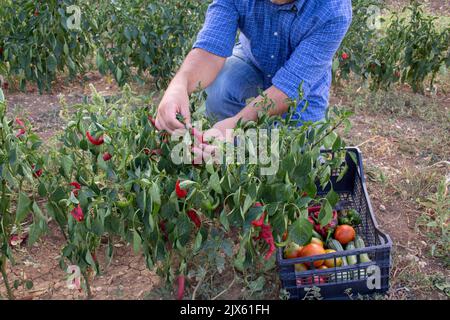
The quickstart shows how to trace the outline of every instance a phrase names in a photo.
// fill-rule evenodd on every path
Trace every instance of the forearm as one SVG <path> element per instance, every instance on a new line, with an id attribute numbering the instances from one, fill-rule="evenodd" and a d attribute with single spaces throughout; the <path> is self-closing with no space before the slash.
<path id="1" fill-rule="evenodd" d="M 169 85 L 170 88 L 186 91 L 189 95 L 199 87 L 204 89 L 212 83 L 224 65 L 225 58 L 217 56 L 206 51 L 205 50 L 196 48 L 191 51 L 187 56 L 180 69 Z"/>
<path id="2" fill-rule="evenodd" d="M 274 86 L 270 86 L 264 93 L 267 99 L 266 100 L 267 103 L 264 103 L 265 99 L 262 95 L 257 97 L 253 100 L 235 116 L 237 122 L 240 118 L 244 121 L 255 121 L 258 117 L 258 112 L 262 111 L 266 112 L 270 115 L 279 115 L 287 112 L 288 108 L 288 96 L 283 92 Z M 274 105 L 272 108 L 269 108 L 272 101 Z"/>

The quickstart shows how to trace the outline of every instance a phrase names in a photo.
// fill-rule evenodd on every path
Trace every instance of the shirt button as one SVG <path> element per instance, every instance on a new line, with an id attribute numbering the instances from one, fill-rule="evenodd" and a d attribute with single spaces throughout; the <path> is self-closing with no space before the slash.
<path id="1" fill-rule="evenodd" d="M 270 78 L 273 76 L 270 74 L 268 74 L 267 77 Z"/>
<path id="2" fill-rule="evenodd" d="M 276 57 L 273 55 L 271 55 L 271 59 L 274 59 Z"/>
<path id="3" fill-rule="evenodd" d="M 274 32 L 274 36 L 278 36 L 278 32 Z"/>

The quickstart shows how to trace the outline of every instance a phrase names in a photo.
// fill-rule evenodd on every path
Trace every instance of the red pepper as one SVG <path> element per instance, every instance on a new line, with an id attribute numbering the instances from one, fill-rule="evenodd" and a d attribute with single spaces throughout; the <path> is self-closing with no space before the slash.
<path id="1" fill-rule="evenodd" d="M 266 212 L 264 212 L 259 219 L 252 221 L 252 225 L 256 227 L 262 227 L 264 225 L 265 213 Z"/>
<path id="2" fill-rule="evenodd" d="M 151 150 L 147 148 L 145 148 L 144 151 L 145 154 L 148 155 L 152 156 L 155 155 L 162 155 L 162 149 L 155 149 Z"/>
<path id="3" fill-rule="evenodd" d="M 104 141 L 103 136 L 98 137 L 100 138 L 95 138 L 91 135 L 89 131 L 87 131 L 86 134 L 87 137 L 90 142 L 95 145 L 100 145 L 104 143 Z"/>
<path id="4" fill-rule="evenodd" d="M 313 226 L 315 231 L 324 237 L 327 237 L 329 233 L 331 234 L 338 224 L 338 222 L 337 211 L 333 210 L 332 214 L 332 218 L 330 222 L 325 226 L 322 227 L 317 221 L 320 213 L 320 206 L 315 206 L 317 207 L 312 207 L 308 208 L 308 212 L 309 214 L 308 219 Z"/>
<path id="5" fill-rule="evenodd" d="M 255 227 L 260 227 L 259 235 L 254 239 L 256 240 L 263 239 L 269 246 L 269 248 L 265 256 L 265 259 L 268 260 L 272 256 L 276 249 L 271 227 L 270 223 L 265 224 L 264 222 L 266 214 L 266 212 L 263 212 L 263 213 L 259 219 L 252 221 L 252 225 Z M 263 205 L 262 204 L 258 202 L 253 206 L 257 207 L 261 207 Z"/>
<path id="6" fill-rule="evenodd" d="M 73 182 L 69 184 L 70 186 L 74 187 L 73 192 L 74 196 L 76 197 L 78 196 L 78 192 L 81 188 L 81 185 L 77 182 Z"/>
<path id="7" fill-rule="evenodd" d="M 3 84 L 3 88 L 4 90 L 8 90 L 9 86 L 9 83 L 8 82 L 4 82 Z"/>
<path id="8" fill-rule="evenodd" d="M 153 149 L 152 151 L 151 149 L 150 155 L 162 155 L 162 149 Z"/>
<path id="9" fill-rule="evenodd" d="M 308 211 L 309 215 L 311 213 L 319 212 L 321 208 L 320 204 L 319 206 L 308 207 Z"/>
<path id="10" fill-rule="evenodd" d="M 260 237 L 269 245 L 269 249 L 266 254 L 265 257 L 266 260 L 270 259 L 271 255 L 272 256 L 276 249 L 275 244 L 273 237 L 272 230 L 270 224 L 263 224 L 261 228 L 261 229 L 259 237 Z"/>
<path id="11" fill-rule="evenodd" d="M 181 189 L 180 184 L 180 180 L 177 180 L 175 188 L 176 193 L 178 198 L 185 198 L 187 196 L 188 192 L 187 190 Z"/>
<path id="12" fill-rule="evenodd" d="M 156 122 L 154 118 L 150 115 L 149 114 L 148 119 L 152 125 L 152 126 L 156 128 Z"/>
<path id="13" fill-rule="evenodd" d="M 184 295 L 185 285 L 185 277 L 184 275 L 180 275 L 177 280 L 178 284 L 177 298 L 178 300 L 182 300 Z"/>
<path id="14" fill-rule="evenodd" d="M 25 126 L 24 122 L 19 118 L 16 118 L 15 121 L 18 125 L 19 127 L 24 128 Z"/>
<path id="15" fill-rule="evenodd" d="M 43 174 L 43 170 L 42 169 L 38 169 L 40 170 L 37 170 L 33 172 L 33 176 L 36 178 L 38 178 Z M 35 169 L 35 165 L 34 164 L 31 166 L 33 170 Z"/>
<path id="16" fill-rule="evenodd" d="M 265 216 L 265 212 L 264 212 L 259 219 L 252 221 L 252 225 L 256 227 L 261 227 L 264 223 Z M 257 201 L 254 205 L 254 207 L 262 207 L 263 205 L 262 203 L 258 202 Z"/>
<path id="17" fill-rule="evenodd" d="M 16 135 L 17 139 L 18 138 L 25 134 L 26 132 L 27 131 L 23 128 L 20 128 L 17 134 Z"/>
<path id="18" fill-rule="evenodd" d="M 84 220 L 84 215 L 81 207 L 79 203 L 78 206 L 71 211 L 71 215 L 73 216 L 76 221 L 80 222 Z"/>
<path id="19" fill-rule="evenodd" d="M 162 133 L 161 131 L 159 135 L 162 140 L 163 143 L 167 144 L 169 142 L 169 138 L 170 134 L 167 132 L 163 131 Z"/>
<path id="20" fill-rule="evenodd" d="M 198 228 L 200 228 L 201 224 L 201 220 L 199 216 L 198 215 L 195 210 L 188 210 L 187 214 L 191 220 L 196 226 Z"/>
<path id="21" fill-rule="evenodd" d="M 348 54 L 344 52 L 342 55 L 342 59 L 345 60 L 346 60 L 350 57 L 349 56 Z"/>
<path id="22" fill-rule="evenodd" d="M 103 160 L 105 161 L 109 161 L 112 157 L 113 156 L 109 153 L 107 152 L 103 154 Z"/>
<path id="23" fill-rule="evenodd" d="M 43 174 L 43 170 L 41 169 L 37 170 L 34 174 L 34 177 L 37 178 L 38 178 Z"/>
<path id="24" fill-rule="evenodd" d="M 68 185 L 75 187 L 74 188 L 79 190 L 80 188 L 81 190 L 81 186 L 78 182 L 74 181 L 76 182 L 72 182 Z"/>

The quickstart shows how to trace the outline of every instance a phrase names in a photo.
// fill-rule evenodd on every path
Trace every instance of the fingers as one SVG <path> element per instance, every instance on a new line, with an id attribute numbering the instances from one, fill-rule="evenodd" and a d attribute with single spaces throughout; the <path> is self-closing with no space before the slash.
<path id="1" fill-rule="evenodd" d="M 203 138 L 205 141 L 209 141 L 216 140 L 222 141 L 224 140 L 224 136 L 222 131 L 216 128 L 211 128 L 205 132 Z"/>
<path id="2" fill-rule="evenodd" d="M 160 130 L 164 130 L 165 126 L 165 123 L 162 117 L 159 116 L 159 113 L 156 118 L 155 123 L 157 130 L 162 131 Z"/>
<path id="3" fill-rule="evenodd" d="M 194 146 L 193 148 L 192 146 L 193 158 L 193 164 L 199 165 L 203 163 L 203 152 L 201 148 Z"/>
<path id="4" fill-rule="evenodd" d="M 190 113 L 189 106 L 184 106 L 183 108 L 182 106 L 180 112 L 183 117 L 184 118 L 186 127 L 189 128 L 191 127 L 191 117 Z"/>
<path id="5" fill-rule="evenodd" d="M 204 143 L 204 135 L 202 131 L 201 131 L 196 128 L 192 127 L 191 130 L 192 134 L 198 143 Z"/>
<path id="6" fill-rule="evenodd" d="M 218 164 L 222 163 L 222 153 L 220 147 L 220 146 L 208 144 L 203 143 L 203 144 L 198 145 L 194 145 L 191 150 L 193 154 L 193 164 L 197 164 L 212 163 Z"/>
<path id="7" fill-rule="evenodd" d="M 172 134 L 176 130 L 185 128 L 184 124 L 177 120 L 178 107 L 175 105 L 170 105 L 166 104 L 164 105 L 160 105 L 157 116 L 156 121 L 156 125 L 159 130 L 165 130 Z"/>

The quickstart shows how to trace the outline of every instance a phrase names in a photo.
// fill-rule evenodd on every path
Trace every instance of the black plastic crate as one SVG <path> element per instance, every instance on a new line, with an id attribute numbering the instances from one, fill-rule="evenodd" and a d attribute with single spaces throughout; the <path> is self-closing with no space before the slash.
<path id="1" fill-rule="evenodd" d="M 288 291 L 291 299 L 303 299 L 307 293 L 309 288 L 316 287 L 320 288 L 320 296 L 325 299 L 348 299 L 350 294 L 354 296 L 358 294 L 364 295 L 387 292 L 389 285 L 389 274 L 391 262 L 391 253 L 392 242 L 389 236 L 379 230 L 368 195 L 363 170 L 361 152 L 356 148 L 347 148 L 346 162 L 348 166 L 348 170 L 343 178 L 337 183 L 338 172 L 333 172 L 331 182 L 335 191 L 339 194 L 340 200 L 339 205 L 345 209 L 353 208 L 361 214 L 362 222 L 356 229 L 357 234 L 362 237 L 365 243 L 365 248 L 310 257 L 290 259 L 283 259 L 283 248 L 279 248 L 277 252 L 277 263 L 282 287 Z M 325 259 L 335 259 L 356 254 L 357 264 L 326 269 L 315 269 L 313 265 L 314 261 Z M 299 272 L 295 272 L 295 264 L 310 263 L 310 270 Z M 367 253 L 372 262 L 361 263 L 359 254 Z M 326 189 L 318 191 L 320 195 L 329 192 L 330 186 Z M 356 162 L 351 158 L 350 153 L 354 155 Z"/>

